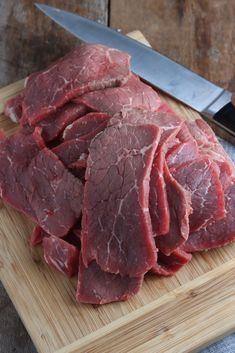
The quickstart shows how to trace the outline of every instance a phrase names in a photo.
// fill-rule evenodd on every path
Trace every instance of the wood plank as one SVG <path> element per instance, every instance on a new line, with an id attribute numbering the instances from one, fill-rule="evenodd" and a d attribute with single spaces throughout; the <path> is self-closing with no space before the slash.
<path id="1" fill-rule="evenodd" d="M 138 3 L 134 0 L 118 0 L 120 1 L 111 0 L 110 13 L 110 25 L 116 29 L 121 29 L 123 33 L 127 33 L 138 28 L 148 39 L 152 46 L 159 51 L 205 77 L 223 87 L 228 88 L 232 91 L 235 91 L 235 28 L 234 24 L 235 12 L 235 1 L 207 0 L 194 0 L 188 1 L 180 0 L 176 1 L 168 0 L 163 1 L 147 0 L 139 0 Z"/>
<path id="2" fill-rule="evenodd" d="M 164 296 L 148 305 L 145 306 L 86 337 L 56 352 L 57 353 L 94 353 L 98 352 L 107 353 L 143 352 L 148 353 L 155 353 L 157 348 L 159 352 L 165 352 L 169 353 L 180 352 L 188 352 L 199 347 L 205 342 L 212 341 L 218 336 L 235 329 L 235 298 L 234 294 L 235 270 L 235 260 L 233 260 L 185 285 L 170 292 Z M 221 294 L 215 298 L 213 293 L 217 290 Z M 221 283 L 227 290 L 221 291 Z M 203 330 L 207 330 L 207 335 L 202 335 Z M 207 327 L 209 323 L 210 328 L 209 333 Z"/>
<path id="3" fill-rule="evenodd" d="M 76 38 L 54 23 L 42 13 L 34 6 L 34 1 L 28 0 L 9 0 L 0 2 L 0 26 L 1 30 L 0 51 L 0 85 L 3 86 L 15 81 L 26 76 L 32 72 L 39 70 L 45 67 L 50 63 L 63 55 L 80 42 Z M 39 2 L 54 6 L 80 14 L 94 20 L 98 20 L 106 24 L 108 20 L 108 0 L 72 0 L 68 1 L 58 0 L 40 0 Z"/>
<path id="4" fill-rule="evenodd" d="M 199 343 L 205 344 L 235 327 L 233 318 L 234 296 L 235 287 L 234 274 L 234 264 L 235 244 L 211 251 L 195 255 L 191 263 L 186 266 L 172 278 L 157 278 L 153 276 L 147 276 L 143 287 L 136 297 L 126 302 L 97 306 L 77 304 L 74 297 L 76 280 L 70 280 L 49 268 L 42 260 L 40 250 L 29 251 L 28 238 L 32 229 L 32 224 L 17 212 L 3 204 L 0 210 L 0 273 L 1 279 L 7 291 L 23 321 L 39 352 L 91 352 L 97 352 L 97 343 L 102 347 L 102 352 L 128 352 L 132 350 L 152 352 L 157 343 L 160 352 L 172 351 L 174 346 L 178 345 L 179 351 L 186 352 L 182 347 L 182 342 L 187 342 L 186 348 L 197 348 Z M 194 119 L 198 114 L 166 97 L 165 98 L 184 119 Z M 0 89 L 0 101 L 7 95 L 16 94 L 22 86 L 18 85 Z M 17 127 L 1 114 L 0 119 L 0 124 L 10 133 Z M 212 310 L 216 313 L 216 321 L 210 314 Z M 198 339 L 190 340 L 190 335 L 194 335 Z M 189 326 L 189 321 L 193 320 L 194 326 Z M 163 323 L 168 323 L 165 330 Z M 180 331 L 176 331 L 179 324 Z M 118 346 L 114 346 L 116 339 Z"/>

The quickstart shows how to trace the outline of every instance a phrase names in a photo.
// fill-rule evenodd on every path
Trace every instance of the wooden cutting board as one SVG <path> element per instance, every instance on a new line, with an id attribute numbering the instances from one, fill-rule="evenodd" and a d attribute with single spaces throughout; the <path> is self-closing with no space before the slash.
<path id="1" fill-rule="evenodd" d="M 39 352 L 44 353 L 89 353 L 160 352 L 177 353 L 194 351 L 226 334 L 235 330 L 235 244 L 207 252 L 199 253 L 194 256 L 192 261 L 174 276 L 169 278 L 159 278 L 150 275 L 146 276 L 143 287 L 137 296 L 126 302 L 108 304 L 103 306 L 79 304 L 75 302 L 76 279 L 69 280 L 61 274 L 51 269 L 44 263 L 39 249 L 29 250 L 28 239 L 33 227 L 32 223 L 10 207 L 2 203 L 0 207 L 0 270 L 1 280 L 25 325 Z M 0 112 L 2 112 L 4 101 L 18 93 L 23 88 L 23 80 L 0 90 Z M 198 118 L 198 114 L 166 97 L 161 96 L 183 117 L 188 120 Z M 5 129 L 9 134 L 16 130 L 17 126 L 9 121 L 2 113 L 0 119 L 0 127 Z M 136 31 L 129 35 L 143 42 L 146 41 L 140 32 Z"/>

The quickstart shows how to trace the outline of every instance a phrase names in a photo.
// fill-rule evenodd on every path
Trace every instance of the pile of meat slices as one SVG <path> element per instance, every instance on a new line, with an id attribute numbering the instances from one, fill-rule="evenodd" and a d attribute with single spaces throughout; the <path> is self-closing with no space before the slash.
<path id="1" fill-rule="evenodd" d="M 13 136 L 5 137 L 3 131 L 0 136 L 0 182 L 1 198 L 33 220 L 36 224 L 31 239 L 31 245 L 42 243 L 45 260 L 48 264 L 69 276 L 78 275 L 78 284 L 76 297 L 78 302 L 99 304 L 128 299 L 139 291 L 145 274 L 149 272 L 157 275 L 168 276 L 173 274 L 190 261 L 192 252 L 211 249 L 235 241 L 235 179 L 234 166 L 222 148 L 213 132 L 202 119 L 186 123 L 162 101 L 154 90 L 130 71 L 129 56 L 125 53 L 101 45 L 83 44 L 44 71 L 32 74 L 27 80 L 23 92 L 6 103 L 5 112 L 12 120 L 20 123 L 20 128 Z"/>

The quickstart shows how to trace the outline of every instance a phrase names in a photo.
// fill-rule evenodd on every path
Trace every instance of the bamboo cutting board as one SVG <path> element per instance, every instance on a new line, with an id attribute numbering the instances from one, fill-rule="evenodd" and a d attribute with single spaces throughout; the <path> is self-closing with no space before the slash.
<path id="1" fill-rule="evenodd" d="M 123 353 L 130 352 L 135 353 L 161 352 L 175 353 L 194 351 L 226 334 L 235 330 L 235 244 L 226 247 L 195 255 L 192 261 L 174 276 L 169 278 L 159 278 L 150 275 L 145 279 L 143 287 L 137 296 L 126 302 L 108 304 L 102 306 L 79 304 L 75 302 L 76 279 L 70 280 L 50 268 L 44 263 L 39 249 L 29 250 L 28 239 L 33 227 L 32 223 L 8 206 L 2 203 L 0 207 L 0 271 L 1 279 L 8 293 L 36 346 L 40 353 Z M 23 87 L 23 80 L 0 90 L 0 112 L 2 112 L 4 102 L 10 97 L 18 93 Z M 194 119 L 200 115 L 164 96 L 174 110 L 186 119 Z M 0 120 L 0 127 L 5 129 L 9 134 L 18 128 L 1 113 Z M 132 37 L 141 41 L 146 41 L 139 31 L 131 33 Z"/>

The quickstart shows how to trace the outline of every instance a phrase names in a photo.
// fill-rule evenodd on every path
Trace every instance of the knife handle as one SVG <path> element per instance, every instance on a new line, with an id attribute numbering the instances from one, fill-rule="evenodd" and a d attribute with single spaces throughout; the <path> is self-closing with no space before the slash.
<path id="1" fill-rule="evenodd" d="M 213 119 L 219 123 L 220 123 L 232 132 L 235 133 L 235 105 L 233 104 L 233 100 L 235 100 L 235 98 L 233 95 L 232 100 L 232 101 L 228 103 L 223 107 L 214 115 Z"/>
<path id="2" fill-rule="evenodd" d="M 225 91 L 223 95 L 204 112 L 202 114 L 217 135 L 225 139 L 231 143 L 235 145 L 235 94 L 232 94 L 227 91 Z"/>

